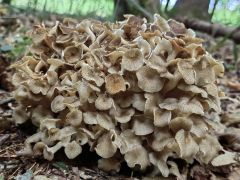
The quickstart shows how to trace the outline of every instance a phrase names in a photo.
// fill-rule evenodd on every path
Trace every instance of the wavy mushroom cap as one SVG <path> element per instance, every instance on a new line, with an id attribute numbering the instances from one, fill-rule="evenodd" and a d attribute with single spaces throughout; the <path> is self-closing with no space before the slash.
<path id="1" fill-rule="evenodd" d="M 131 71 L 136 71 L 141 67 L 143 66 L 144 62 L 144 58 L 142 53 L 139 49 L 135 48 L 127 50 L 126 50 L 122 58 L 121 67 L 126 70 Z"/>
<path id="2" fill-rule="evenodd" d="M 89 66 L 90 65 L 84 64 L 82 66 L 82 77 L 86 79 L 88 81 L 93 81 L 97 86 L 101 86 L 104 82 L 104 80 L 94 72 L 94 69 Z"/>
<path id="3" fill-rule="evenodd" d="M 36 106 L 33 110 L 31 115 L 32 123 L 37 126 L 39 127 L 42 120 L 46 119 L 53 118 L 53 113 L 48 109 L 42 105 L 37 105 L 39 106 Z"/>
<path id="4" fill-rule="evenodd" d="M 64 103 L 65 98 L 63 96 L 59 95 L 57 96 L 53 99 L 53 100 L 51 104 L 51 107 L 52 111 L 56 113 L 57 112 L 62 111 L 66 107 Z"/>
<path id="5" fill-rule="evenodd" d="M 69 159 L 73 159 L 76 158 L 80 153 L 81 155 L 82 150 L 81 146 L 75 141 L 73 141 L 69 143 L 65 146 L 64 151 L 66 155 Z"/>
<path id="6" fill-rule="evenodd" d="M 154 127 L 152 123 L 149 119 L 139 120 L 141 119 L 134 119 L 133 124 L 133 130 L 136 135 L 141 136 L 147 135 L 152 133 L 154 129 Z"/>
<path id="7" fill-rule="evenodd" d="M 64 61 L 63 61 L 59 59 L 53 58 L 49 58 L 47 61 L 50 66 L 48 70 L 49 71 L 56 71 L 57 69 L 65 64 Z"/>
<path id="8" fill-rule="evenodd" d="M 112 98 L 105 96 L 107 95 L 102 95 L 100 94 L 97 98 L 95 102 L 95 107 L 99 110 L 107 110 L 111 108 L 113 104 L 113 102 L 114 102 Z"/>
<path id="9" fill-rule="evenodd" d="M 117 149 L 116 145 L 113 144 L 113 137 L 114 135 L 110 133 L 106 134 L 105 134 L 99 138 L 98 143 L 95 149 L 97 154 L 102 157 L 105 158 L 109 158 L 111 157 L 116 153 Z"/>
<path id="10" fill-rule="evenodd" d="M 117 74 L 110 74 L 105 77 L 105 83 L 106 91 L 110 94 L 116 94 L 122 91 L 125 91 L 126 89 L 125 81 L 123 77 L 121 75 Z"/>
<path id="11" fill-rule="evenodd" d="M 26 112 L 26 108 L 23 106 L 20 106 L 16 107 L 13 111 L 13 119 L 14 119 L 16 124 L 22 124 L 27 121 L 29 117 L 29 113 Z"/>
<path id="12" fill-rule="evenodd" d="M 164 79 L 161 78 L 157 71 L 146 66 L 142 66 L 136 73 L 136 74 L 138 81 L 138 85 L 143 91 L 147 92 L 152 93 L 160 91 L 163 87 L 164 83 Z"/>
<path id="13" fill-rule="evenodd" d="M 157 127 L 164 127 L 169 125 L 170 121 L 171 121 L 172 115 L 171 111 L 165 110 L 163 110 L 159 108 L 154 108 L 153 112 L 154 118 L 154 125 Z"/>
<path id="14" fill-rule="evenodd" d="M 187 84 L 194 84 L 196 80 L 195 77 L 196 79 L 196 73 L 193 68 L 192 62 L 191 60 L 187 61 L 180 60 L 178 63 L 178 67 L 179 71 L 181 74 L 184 80 Z"/>
<path id="15" fill-rule="evenodd" d="M 34 44 L 38 44 L 42 42 L 46 37 L 47 33 L 46 28 L 39 26 L 40 27 L 36 27 L 36 28 L 32 33 L 32 39 Z"/>
<path id="16" fill-rule="evenodd" d="M 82 121 L 82 115 L 83 117 L 82 112 L 83 111 L 77 110 L 73 110 L 69 112 L 66 116 L 66 121 L 71 125 L 75 127 L 76 126 L 80 126 L 80 125 Z"/>
<path id="17" fill-rule="evenodd" d="M 81 48 L 73 46 L 68 46 L 70 47 L 65 48 L 63 52 L 63 56 L 66 62 L 69 63 L 74 63 L 80 60 L 82 57 L 83 50 Z"/>
<path id="18" fill-rule="evenodd" d="M 146 150 L 141 146 L 139 146 L 134 149 L 130 151 L 129 151 L 124 155 L 124 159 L 125 159 L 128 165 L 128 166 L 133 168 L 137 165 L 139 165 L 141 170 L 147 169 L 146 168 L 149 164 L 150 163 L 149 160 L 148 154 Z"/>
<path id="19" fill-rule="evenodd" d="M 69 18 L 57 23 L 52 27 L 43 25 L 35 25 L 32 33 L 33 43 L 29 48 L 29 52 L 19 61 L 10 66 L 16 70 L 12 80 L 16 89 L 13 94 L 17 102 L 16 107 L 13 111 L 13 121 L 17 124 L 22 124 L 30 120 L 37 128 L 37 132 L 26 139 L 24 149 L 19 154 L 41 155 L 48 160 L 53 160 L 54 154 L 62 148 L 69 159 L 75 159 L 82 151 L 82 146 L 87 145 L 102 158 L 98 162 L 98 167 L 106 171 L 119 171 L 121 163 L 125 162 L 129 167 L 143 171 L 150 167 L 146 173 L 153 169 L 152 173 L 166 177 L 173 175 L 181 179 L 177 159 L 184 161 L 187 166 L 196 161 L 200 164 L 217 166 L 236 163 L 234 159 L 236 153 L 225 151 L 219 142 L 216 132 L 224 132 L 225 127 L 220 120 L 219 113 L 221 112 L 220 99 L 224 94 L 219 90 L 217 78 L 223 76 L 224 70 L 223 64 L 213 58 L 204 48 L 203 44 L 204 40 L 196 37 L 194 31 L 173 20 L 166 20 L 159 15 L 155 14 L 154 21 L 149 23 L 146 19 L 130 15 L 125 15 L 125 20 L 114 23 L 105 23 L 91 19 L 79 21 Z M 222 157 L 225 162 L 219 162 Z"/>
<path id="20" fill-rule="evenodd" d="M 56 83 L 58 80 L 58 74 L 54 71 L 48 71 L 46 75 L 47 76 L 47 80 L 50 85 L 52 85 L 56 84 Z"/>

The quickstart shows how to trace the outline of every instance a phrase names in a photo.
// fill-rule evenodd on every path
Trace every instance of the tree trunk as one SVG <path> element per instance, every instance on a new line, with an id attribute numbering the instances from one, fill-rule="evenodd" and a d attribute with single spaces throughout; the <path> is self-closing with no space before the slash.
<path id="1" fill-rule="evenodd" d="M 47 2 L 47 0 L 45 0 L 44 4 L 43 11 L 46 12 Z"/>
<path id="2" fill-rule="evenodd" d="M 177 1 L 173 8 L 170 12 L 170 16 L 175 17 L 186 17 L 199 19 L 203 20 L 210 21 L 211 17 L 208 11 L 210 0 L 177 0 Z"/>
<path id="3" fill-rule="evenodd" d="M 152 14 L 157 13 L 161 14 L 160 13 L 160 6 L 161 8 L 160 3 L 160 1 L 158 0 L 140 0 L 139 3 L 142 7 Z"/>
<path id="4" fill-rule="evenodd" d="M 116 20 L 120 20 L 124 19 L 123 16 L 125 14 L 133 14 L 137 16 L 145 17 L 148 19 L 152 19 L 152 15 L 155 13 L 157 13 L 161 14 L 160 7 L 160 1 L 158 0 L 114 0 L 114 4 L 115 10 L 114 9 L 115 18 Z"/>
<path id="5" fill-rule="evenodd" d="M 131 12 L 129 12 L 128 2 L 127 4 L 126 0 L 114 0 L 114 14 L 115 20 L 122 20 L 124 19 L 123 15 Z"/>
<path id="6" fill-rule="evenodd" d="M 2 3 L 5 4 L 9 4 L 10 5 L 11 4 L 11 0 L 2 0 Z"/>
<path id="7" fill-rule="evenodd" d="M 69 9 L 70 15 L 72 13 L 73 7 L 73 0 L 70 0 L 70 4 Z"/>
<path id="8" fill-rule="evenodd" d="M 175 19 L 183 23 L 184 23 L 187 28 L 192 28 L 192 29 L 207 33 L 213 36 L 214 37 L 225 37 L 233 40 L 236 44 L 240 44 L 240 26 L 237 28 L 233 28 L 219 24 L 213 23 L 215 24 L 209 23 L 210 22 L 195 19 L 187 18 L 188 17 L 184 18 L 179 17 Z"/>

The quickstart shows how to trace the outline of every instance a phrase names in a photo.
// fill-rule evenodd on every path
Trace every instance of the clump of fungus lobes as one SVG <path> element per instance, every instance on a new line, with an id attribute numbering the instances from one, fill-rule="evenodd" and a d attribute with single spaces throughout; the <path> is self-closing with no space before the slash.
<path id="1" fill-rule="evenodd" d="M 45 159 L 52 160 L 59 149 L 64 148 L 67 157 L 72 159 L 82 153 L 82 146 L 86 144 L 102 158 L 98 162 L 101 169 L 119 171 L 121 162 L 125 161 L 130 168 L 138 167 L 143 171 L 150 166 L 155 166 L 159 173 L 166 177 L 170 174 L 179 175 L 178 169 L 174 159 L 179 158 L 191 164 L 194 160 L 207 164 L 217 157 L 222 149 L 214 132 L 221 124 L 212 120 L 211 115 L 221 110 L 219 98 L 221 94 L 216 85 L 216 78 L 224 73 L 223 65 L 212 57 L 202 46 L 202 40 L 196 37 L 194 32 L 173 20 L 167 21 L 158 15 L 154 15 L 154 23 L 149 23 L 145 20 L 132 15 L 126 15 L 124 21 L 113 23 L 104 23 L 93 20 L 85 20 L 78 22 L 72 19 L 65 19 L 62 23 L 58 22 L 54 27 L 48 28 L 43 25 L 35 26 L 32 32 L 33 43 L 29 50 L 29 54 L 13 65 L 16 70 L 13 81 L 16 88 L 14 95 L 19 104 L 13 115 L 17 125 L 31 120 L 34 126 L 38 127 L 37 133 L 26 139 L 24 154 L 42 154 Z"/>

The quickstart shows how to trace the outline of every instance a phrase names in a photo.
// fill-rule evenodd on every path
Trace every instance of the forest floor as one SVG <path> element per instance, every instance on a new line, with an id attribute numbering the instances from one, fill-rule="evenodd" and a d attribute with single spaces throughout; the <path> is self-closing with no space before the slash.
<path id="1" fill-rule="evenodd" d="M 39 19 L 35 18 L 34 16 L 21 14 L 12 14 L 7 18 L 1 18 L 0 21 L 0 180 L 7 179 L 14 179 L 29 180 L 33 178 L 41 180 L 47 177 L 51 179 L 72 179 L 76 180 L 81 179 L 137 179 L 141 177 L 139 173 L 126 169 L 121 170 L 119 174 L 107 174 L 97 168 L 97 158 L 93 153 L 89 153 L 87 148 L 75 161 L 67 160 L 60 151 L 56 156 L 55 160 L 50 162 L 38 157 L 22 157 L 16 153 L 23 148 L 26 137 L 32 133 L 27 124 L 22 126 L 17 127 L 10 123 L 13 109 L 16 103 L 11 94 L 13 88 L 10 80 L 13 73 L 9 66 L 13 62 L 19 59 L 24 55 L 24 51 L 31 41 L 27 35 L 27 30 L 31 29 L 33 24 L 40 23 Z M 218 83 L 222 90 L 225 92 L 226 96 L 221 99 L 222 103 L 222 112 L 220 116 L 222 123 L 229 127 L 229 131 L 224 134 L 219 134 L 219 138 L 224 148 L 228 150 L 240 152 L 240 77 L 240 54 L 239 47 L 231 41 L 224 39 L 215 39 L 208 35 L 199 33 L 199 36 L 207 40 L 205 44 L 206 49 L 216 58 L 224 62 L 226 69 L 225 75 Z M 182 175 L 183 179 L 189 177 L 196 180 L 219 179 L 226 179 L 237 180 L 240 176 L 240 167 L 235 165 L 224 166 L 216 168 L 209 166 L 205 166 L 195 163 L 185 170 Z M 45 21 L 46 25 L 50 25 L 57 19 L 53 15 L 50 19 Z M 8 13 L 6 9 L 0 7 L 0 14 L 4 15 Z"/>

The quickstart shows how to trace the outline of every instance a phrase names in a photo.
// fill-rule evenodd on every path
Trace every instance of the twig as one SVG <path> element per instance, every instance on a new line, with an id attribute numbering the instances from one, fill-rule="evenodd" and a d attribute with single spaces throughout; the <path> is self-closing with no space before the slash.
<path id="1" fill-rule="evenodd" d="M 22 167 L 18 167 L 10 176 L 9 179 L 12 179 L 15 175 L 16 172 L 17 174 L 17 171 Z"/>
<path id="2" fill-rule="evenodd" d="M 0 100 L 0 105 L 6 104 L 13 101 L 15 99 L 13 98 L 8 98 L 6 99 Z"/>
<path id="3" fill-rule="evenodd" d="M 4 135 L 0 137 L 0 145 L 1 145 L 7 140 L 11 137 L 10 136 L 9 134 L 4 134 Z"/>
<path id="4" fill-rule="evenodd" d="M 145 16 L 149 19 L 152 20 L 153 18 L 152 14 L 147 11 L 135 0 L 127 0 L 128 4 L 130 1 L 131 4 L 135 6 L 135 8 L 136 8 Z"/>
<path id="5" fill-rule="evenodd" d="M 114 19 L 116 19 L 117 13 L 119 6 L 119 4 L 120 0 L 116 0 L 113 2 L 117 3 L 113 6 L 115 7 L 114 12 Z"/>
<path id="6" fill-rule="evenodd" d="M 214 5 L 212 11 L 210 15 L 210 16 L 211 21 L 214 14 L 216 7 L 219 1 L 220 0 L 215 0 Z"/>
<path id="7" fill-rule="evenodd" d="M 45 13 L 47 5 L 47 0 L 45 0 L 43 10 Z"/>
<path id="8" fill-rule="evenodd" d="M 34 164 L 28 169 L 30 170 L 34 169 L 33 168 L 36 164 L 36 162 L 34 162 Z"/>
<path id="9" fill-rule="evenodd" d="M 170 1 L 171 0 L 167 0 L 167 1 L 164 11 L 166 14 L 168 12 L 168 8 Z"/>

